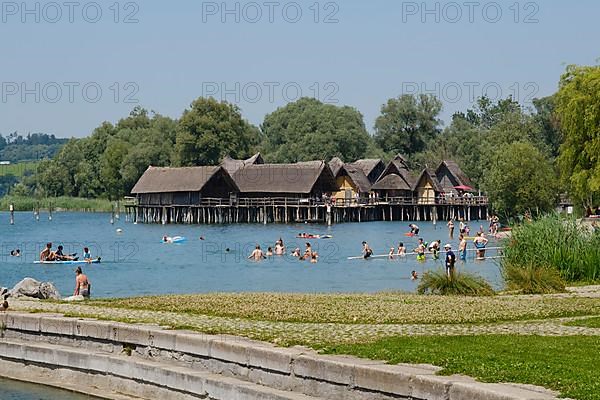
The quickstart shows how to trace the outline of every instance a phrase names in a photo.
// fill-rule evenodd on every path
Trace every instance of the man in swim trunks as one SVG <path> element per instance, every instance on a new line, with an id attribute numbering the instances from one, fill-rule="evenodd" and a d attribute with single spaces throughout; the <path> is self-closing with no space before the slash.
<path id="1" fill-rule="evenodd" d="M 424 239 L 420 238 L 418 244 L 417 248 L 413 251 L 417 254 L 417 261 L 425 261 L 426 259 L 425 253 L 426 251 L 426 245 L 423 240 Z"/>
<path id="2" fill-rule="evenodd" d="M 48 243 L 47 243 L 45 248 L 40 254 L 40 260 L 41 262 L 50 261 L 56 261 L 56 253 L 52 251 L 52 243 L 50 242 Z"/>
<path id="3" fill-rule="evenodd" d="M 414 236 L 419 235 L 420 229 L 416 224 L 409 224 L 409 228 L 411 229 L 411 234 L 416 235 Z"/>
<path id="4" fill-rule="evenodd" d="M 265 259 L 267 259 L 266 258 L 263 251 L 261 249 L 260 245 L 256 245 L 256 248 L 248 258 L 248 259 L 252 259 L 255 261 L 261 261 Z"/>
<path id="5" fill-rule="evenodd" d="M 459 245 L 459 255 L 461 260 L 464 261 L 466 260 L 467 246 L 467 242 L 464 236 L 465 235 L 460 234 L 459 237 L 460 242 Z"/>
<path id="6" fill-rule="evenodd" d="M 363 255 L 364 259 L 368 259 L 373 255 L 373 251 L 369 246 L 369 244 L 365 241 L 362 242 L 363 248 Z"/>
<path id="7" fill-rule="evenodd" d="M 75 258 L 71 256 L 66 255 L 63 253 L 63 249 L 64 249 L 62 245 L 59 245 L 56 252 L 55 251 L 55 256 L 58 261 L 77 261 L 77 258 Z"/>
<path id="8" fill-rule="evenodd" d="M 455 263 L 456 261 L 456 257 L 454 253 L 451 248 L 451 244 L 447 244 L 444 246 L 446 253 L 445 262 L 446 272 L 449 279 L 451 279 L 454 273 Z"/>

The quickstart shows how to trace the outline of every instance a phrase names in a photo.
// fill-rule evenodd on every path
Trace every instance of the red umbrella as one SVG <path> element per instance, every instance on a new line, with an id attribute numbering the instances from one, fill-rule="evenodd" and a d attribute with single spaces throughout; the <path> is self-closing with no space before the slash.
<path id="1" fill-rule="evenodd" d="M 462 186 L 456 186 L 453 188 L 461 191 L 465 191 L 469 192 L 474 191 L 474 189 L 470 187 L 465 185 L 460 185 Z"/>

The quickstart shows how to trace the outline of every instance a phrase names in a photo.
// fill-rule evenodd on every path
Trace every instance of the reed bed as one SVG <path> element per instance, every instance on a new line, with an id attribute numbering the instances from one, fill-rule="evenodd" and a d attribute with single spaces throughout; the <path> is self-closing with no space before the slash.
<path id="1" fill-rule="evenodd" d="M 524 224 L 513 229 L 512 236 L 507 242 L 502 267 L 505 274 L 515 268 L 530 269 L 534 266 L 542 268 L 553 268 L 557 270 L 562 278 L 569 282 L 597 282 L 600 278 L 600 230 L 583 224 L 574 219 L 566 218 L 553 214 L 541 218 L 533 222 Z"/>
<path id="2" fill-rule="evenodd" d="M 91 199 L 68 197 L 44 198 L 13 196 L 6 196 L 0 199 L 0 211 L 8 211 L 11 204 L 13 205 L 15 211 L 33 211 L 38 209 L 44 211 L 51 209 L 54 211 L 74 211 L 97 212 L 111 212 L 114 204 L 108 200 L 104 199 Z"/>

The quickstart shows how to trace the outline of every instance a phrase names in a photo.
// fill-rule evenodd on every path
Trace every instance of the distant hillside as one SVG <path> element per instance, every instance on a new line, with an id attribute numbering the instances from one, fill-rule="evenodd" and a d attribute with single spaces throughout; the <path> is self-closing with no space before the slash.
<path id="1" fill-rule="evenodd" d="M 54 157 L 68 141 L 68 139 L 60 139 L 48 134 L 40 133 L 29 134 L 25 136 L 20 135 L 15 132 L 5 137 L 0 134 L 0 161 L 9 161 L 12 163 L 50 158 Z"/>

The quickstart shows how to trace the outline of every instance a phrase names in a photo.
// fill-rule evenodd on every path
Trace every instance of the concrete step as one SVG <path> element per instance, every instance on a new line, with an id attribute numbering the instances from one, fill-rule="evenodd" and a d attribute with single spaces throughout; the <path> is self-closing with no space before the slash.
<path id="1" fill-rule="evenodd" d="M 43 381 L 34 376 L 6 376 L 37 383 L 44 383 L 68 389 L 76 389 L 60 382 L 73 382 L 74 374 L 79 375 L 78 384 L 90 382 L 98 389 L 102 381 L 106 381 L 107 389 L 114 387 L 106 377 L 130 382 L 132 387 L 139 383 L 144 386 L 144 395 L 140 397 L 135 391 L 128 393 L 126 384 L 119 385 L 118 390 L 108 392 L 101 390 L 97 393 L 115 400 L 125 400 L 145 398 L 160 398 L 158 392 L 164 396 L 165 392 L 171 391 L 177 395 L 171 398 L 202 398 L 214 400 L 318 400 L 318 398 L 292 392 L 287 392 L 226 376 L 166 363 L 140 359 L 122 354 L 114 354 L 45 343 L 2 339 L 0 343 L 0 362 L 31 364 L 41 368 L 46 367 L 47 372 L 43 373 Z M 152 392 L 148 387 L 157 387 L 157 393 Z M 88 394 L 93 394 L 88 390 L 84 391 Z"/>

